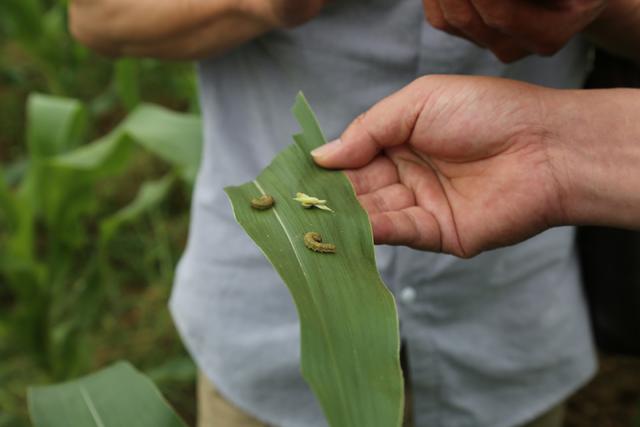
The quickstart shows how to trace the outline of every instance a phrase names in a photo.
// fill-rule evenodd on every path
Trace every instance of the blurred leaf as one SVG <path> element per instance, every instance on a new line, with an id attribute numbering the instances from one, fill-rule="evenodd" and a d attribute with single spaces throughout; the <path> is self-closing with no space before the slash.
<path id="1" fill-rule="evenodd" d="M 202 142 L 201 121 L 197 116 L 173 112 L 161 107 L 150 105 L 141 105 L 123 121 L 123 122 L 107 135 L 93 142 L 61 155 L 51 158 L 48 163 L 49 190 L 45 193 L 34 189 L 32 193 L 43 194 L 41 204 L 46 207 L 43 211 L 49 224 L 72 245 L 78 246 L 84 237 L 78 218 L 96 208 L 97 199 L 91 189 L 95 180 L 114 174 L 126 166 L 136 143 L 174 166 L 183 179 L 192 184 L 198 169 Z M 157 202 L 157 198 L 164 195 L 171 183 L 163 181 L 157 185 L 146 186 L 141 194 L 143 198 L 136 201 L 134 205 L 105 223 L 102 231 L 108 241 L 119 225 L 136 214 L 136 210 L 144 210 L 146 205 L 150 206 Z"/>
<path id="2" fill-rule="evenodd" d="M 80 171 L 91 174 L 95 177 L 100 177 L 114 173 L 121 169 L 126 163 L 129 158 L 133 148 L 133 141 L 119 127 L 105 136 L 90 143 L 82 146 L 73 151 L 51 159 L 50 164 L 54 167 Z"/>
<path id="3" fill-rule="evenodd" d="M 27 107 L 28 120 L 27 127 L 27 142 L 32 159 L 39 159 L 64 153 L 78 145 L 80 141 L 80 136 L 86 125 L 86 113 L 82 104 L 74 99 L 37 94 L 29 96 Z"/>
<path id="4" fill-rule="evenodd" d="M 3 225 L 3 228 L 12 231 L 17 228 L 19 221 L 18 207 L 16 205 L 16 201 L 13 195 L 10 191 L 7 184 L 4 171 L 0 168 L 0 225 Z"/>
<path id="5" fill-rule="evenodd" d="M 145 373 L 156 383 L 164 383 L 177 381 L 179 382 L 192 383 L 195 381 L 197 374 L 197 369 L 195 364 L 191 358 L 187 356 L 183 356 L 168 361 L 161 365 Z"/>
<path id="6" fill-rule="evenodd" d="M 116 91 L 127 110 L 133 110 L 140 102 L 139 66 L 138 60 L 129 58 L 118 60 L 115 65 L 115 79 Z"/>
<path id="7" fill-rule="evenodd" d="M 76 245 L 86 237 L 82 234 L 80 219 L 82 215 L 92 210 L 96 203 L 95 195 L 91 190 L 92 182 L 80 178 L 73 171 L 52 169 L 48 159 L 60 154 L 67 152 L 79 144 L 81 135 L 86 125 L 87 119 L 83 105 L 77 100 L 38 94 L 29 96 L 27 110 L 28 116 L 27 141 L 31 157 L 26 178 L 18 195 L 25 209 L 31 212 L 27 220 L 32 224 L 35 217 L 42 217 L 60 241 L 72 242 Z M 33 235 L 29 236 L 30 241 L 22 242 L 26 246 L 34 246 Z"/>
<path id="8" fill-rule="evenodd" d="M 70 153 L 58 157 L 53 160 L 52 164 L 58 167 L 63 167 L 90 172 L 102 175 L 124 165 L 129 156 L 132 144 L 136 143 L 176 167 L 183 178 L 190 183 L 194 181 L 199 165 L 201 153 L 202 141 L 201 119 L 194 115 L 174 112 L 159 106 L 143 104 L 137 108 L 115 129 L 107 135 Z"/>
<path id="9" fill-rule="evenodd" d="M 143 104 L 130 115 L 122 125 L 122 129 L 126 132 L 138 143 L 167 162 L 178 167 L 184 179 L 191 183 L 194 182 L 200 162 L 202 146 L 202 125 L 200 117 L 192 114 L 176 113 L 161 107 L 149 104 Z"/>
<path id="10" fill-rule="evenodd" d="M 101 371 L 70 382 L 56 385 L 30 388 L 28 394 L 30 414 L 35 427 L 85 427 L 89 426 L 108 427 L 134 426 L 139 427 L 185 427 L 184 423 L 172 410 L 151 381 L 137 371 L 128 362 L 120 362 Z"/>
<path id="11" fill-rule="evenodd" d="M 14 194 L 8 186 L 4 174 L 0 172 L 0 224 L 4 225 L 6 234 L 0 242 L 2 245 L 0 251 L 5 252 L 5 256 L 0 258 L 0 271 L 19 271 L 23 269 L 29 269 L 33 268 L 33 211 L 31 206 L 26 200 Z"/>
<path id="12" fill-rule="evenodd" d="M 236 219 L 261 249 L 288 286 L 298 310 L 301 335 L 301 371 L 321 403 L 331 427 L 400 427 L 403 409 L 403 381 L 399 358 L 399 337 L 397 313 L 393 297 L 380 278 L 375 261 L 371 229 L 367 215 L 358 202 L 349 181 L 342 172 L 325 170 L 315 165 L 308 152 L 326 142 L 318 124 L 303 96 L 299 95 L 293 111 L 304 132 L 294 137 L 296 143 L 283 150 L 255 180 L 238 187 L 229 187 L 225 189 L 232 203 Z M 306 248 L 302 237 L 309 231 L 320 232 L 324 241 L 334 243 L 338 249 L 335 254 L 318 253 Z M 297 191 L 328 200 L 335 213 L 314 209 L 305 209 L 291 199 Z M 269 193 L 276 200 L 274 208 L 260 211 L 250 208 L 250 199 Z"/>
<path id="13" fill-rule="evenodd" d="M 165 198 L 169 191 L 174 180 L 173 176 L 168 175 L 159 180 L 144 183 L 140 189 L 135 199 L 128 205 L 106 219 L 100 224 L 101 239 L 105 244 L 123 224 L 137 220 L 143 214 L 158 205 Z"/>

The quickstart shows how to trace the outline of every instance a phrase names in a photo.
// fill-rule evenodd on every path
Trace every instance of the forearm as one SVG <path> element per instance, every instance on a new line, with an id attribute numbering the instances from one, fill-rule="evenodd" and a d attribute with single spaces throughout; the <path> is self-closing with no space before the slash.
<path id="1" fill-rule="evenodd" d="M 551 137 L 550 156 L 556 166 L 556 178 L 561 185 L 564 217 L 561 223 L 574 224 L 605 225 L 624 228 L 640 229 L 640 90 L 628 89 L 566 92 L 562 96 L 570 100 L 552 114 L 563 121 L 557 139 Z"/>
<path id="2" fill-rule="evenodd" d="M 586 29 L 585 33 L 589 39 L 599 46 L 610 52 L 630 59 L 640 65 L 640 0 L 609 0 L 607 7 L 596 20 Z"/>
<path id="3" fill-rule="evenodd" d="M 135 2 L 115 0 L 76 0 L 70 4 L 71 31 L 83 43 L 103 53 L 115 56 L 126 55 L 181 59 L 191 59 L 206 55 L 218 54 L 239 45 L 272 29 L 272 24 L 256 10 L 237 0 L 159 0 L 151 1 L 143 0 Z"/>

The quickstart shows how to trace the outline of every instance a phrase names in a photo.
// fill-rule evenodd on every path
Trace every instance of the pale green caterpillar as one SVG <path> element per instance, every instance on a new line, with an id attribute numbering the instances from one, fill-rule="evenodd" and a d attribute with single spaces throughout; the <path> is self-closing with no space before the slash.
<path id="1" fill-rule="evenodd" d="M 301 192 L 297 192 L 296 197 L 292 199 L 300 202 L 304 208 L 309 209 L 314 207 L 325 211 L 334 212 L 332 209 L 326 206 L 327 200 L 322 200 L 316 197 L 310 196 L 306 194 Z"/>

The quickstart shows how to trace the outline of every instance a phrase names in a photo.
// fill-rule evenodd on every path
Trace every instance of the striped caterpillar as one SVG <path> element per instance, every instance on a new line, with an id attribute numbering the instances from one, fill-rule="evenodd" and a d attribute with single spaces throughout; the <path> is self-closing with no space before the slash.
<path id="1" fill-rule="evenodd" d="M 307 232 L 304 236 L 304 243 L 307 248 L 316 252 L 325 253 L 336 253 L 336 245 L 329 243 L 322 243 L 322 238 L 319 232 Z"/>
<path id="2" fill-rule="evenodd" d="M 251 207 L 258 210 L 265 210 L 269 209 L 274 206 L 275 202 L 272 196 L 268 195 L 265 194 L 257 198 L 253 198 L 250 203 L 251 203 Z"/>

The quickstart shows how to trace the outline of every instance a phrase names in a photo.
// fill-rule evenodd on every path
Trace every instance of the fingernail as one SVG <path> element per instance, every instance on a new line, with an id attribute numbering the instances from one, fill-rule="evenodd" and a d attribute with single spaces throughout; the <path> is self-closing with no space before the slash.
<path id="1" fill-rule="evenodd" d="M 315 158 L 327 157 L 334 153 L 339 147 L 341 143 L 341 139 L 336 139 L 321 146 L 311 151 L 311 155 Z"/>

